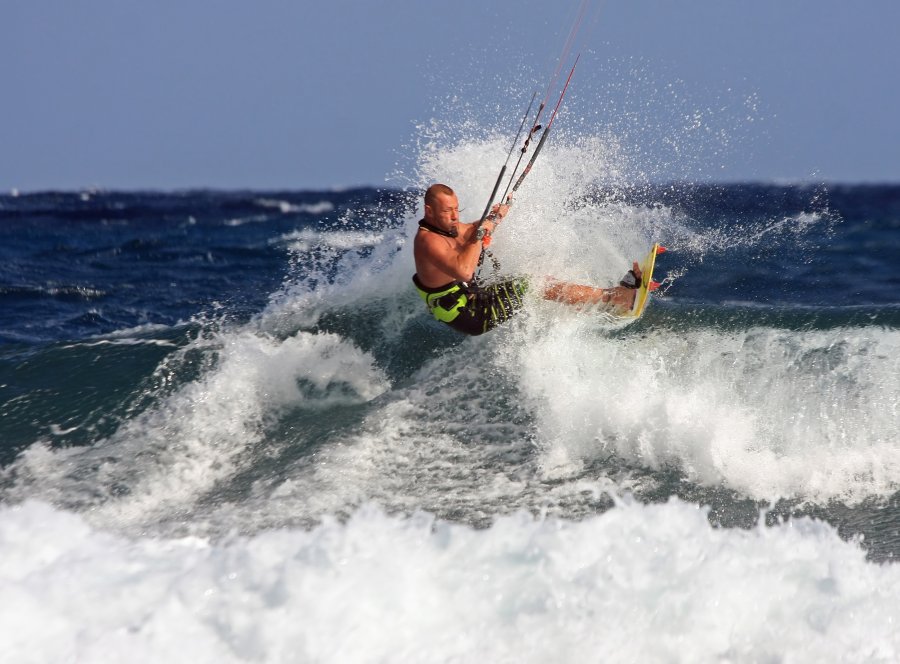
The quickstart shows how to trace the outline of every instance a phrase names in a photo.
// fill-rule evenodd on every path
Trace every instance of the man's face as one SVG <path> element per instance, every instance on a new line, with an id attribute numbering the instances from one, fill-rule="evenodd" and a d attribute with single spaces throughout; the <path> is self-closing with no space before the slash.
<path id="1" fill-rule="evenodd" d="M 456 229 L 459 222 L 459 205 L 457 196 L 453 195 L 438 195 L 434 206 L 429 206 L 431 213 L 431 222 L 440 227 L 451 232 Z"/>

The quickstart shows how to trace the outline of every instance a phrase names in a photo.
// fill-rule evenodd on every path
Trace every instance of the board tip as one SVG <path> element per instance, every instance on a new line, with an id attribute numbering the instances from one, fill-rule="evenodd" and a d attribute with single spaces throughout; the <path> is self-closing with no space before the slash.
<path id="1" fill-rule="evenodd" d="M 648 291 L 650 292 L 654 291 L 660 287 L 661 283 L 651 280 L 649 283 L 648 287 Z"/>
<path id="2" fill-rule="evenodd" d="M 667 250 L 667 248 L 661 245 L 657 245 L 656 254 L 659 255 L 665 253 Z"/>

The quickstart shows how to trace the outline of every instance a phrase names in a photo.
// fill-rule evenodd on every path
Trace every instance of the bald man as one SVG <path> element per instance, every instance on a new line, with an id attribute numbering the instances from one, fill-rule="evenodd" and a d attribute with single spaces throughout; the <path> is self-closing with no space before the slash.
<path id="1" fill-rule="evenodd" d="M 433 184 L 425 193 L 424 217 L 420 222 L 414 242 L 414 255 L 416 271 L 412 281 L 434 317 L 458 331 L 470 335 L 480 335 L 504 322 L 521 309 L 528 282 L 526 278 L 517 278 L 482 287 L 476 283 L 475 274 L 484 246 L 483 240 L 478 238 L 478 222 L 464 223 L 459 222 L 459 203 L 455 192 L 445 184 Z M 630 284 L 606 289 L 553 281 L 545 286 L 541 294 L 544 298 L 574 305 L 604 304 L 623 309 L 631 309 L 641 274 L 636 261 L 623 282 Z M 494 205 L 492 212 L 482 225 L 488 239 L 495 226 L 507 215 L 509 208 L 505 205 Z"/>

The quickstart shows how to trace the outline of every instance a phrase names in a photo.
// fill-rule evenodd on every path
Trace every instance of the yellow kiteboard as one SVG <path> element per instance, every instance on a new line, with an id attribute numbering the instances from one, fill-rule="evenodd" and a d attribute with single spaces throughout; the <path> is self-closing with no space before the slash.
<path id="1" fill-rule="evenodd" d="M 634 303 L 631 310 L 620 314 L 621 318 L 638 318 L 641 316 L 649 298 L 649 293 L 655 290 L 659 287 L 659 283 L 653 280 L 653 272 L 657 255 L 664 253 L 667 250 L 658 243 L 655 243 L 649 253 L 640 264 L 640 269 L 642 274 L 640 287 L 637 290 Z"/>

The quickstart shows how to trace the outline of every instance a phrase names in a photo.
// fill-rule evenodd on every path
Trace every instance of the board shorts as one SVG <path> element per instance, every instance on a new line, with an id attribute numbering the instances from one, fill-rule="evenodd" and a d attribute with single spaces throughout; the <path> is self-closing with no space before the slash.
<path id="1" fill-rule="evenodd" d="M 420 296 L 425 302 L 430 312 L 435 318 L 462 333 L 474 336 L 482 334 L 511 318 L 524 305 L 524 296 L 528 288 L 528 281 L 524 278 L 516 278 L 485 286 L 472 282 L 455 281 L 437 288 L 425 287 L 414 274 L 413 281 Z"/>

